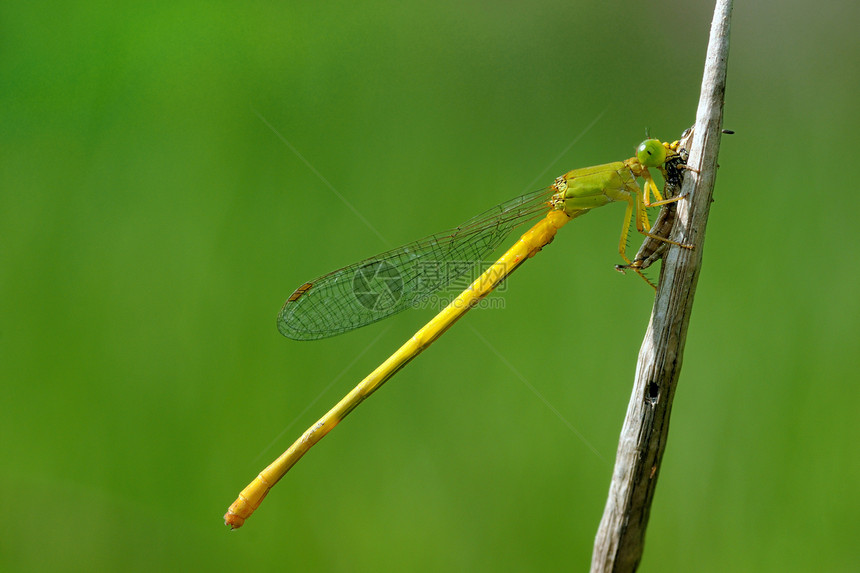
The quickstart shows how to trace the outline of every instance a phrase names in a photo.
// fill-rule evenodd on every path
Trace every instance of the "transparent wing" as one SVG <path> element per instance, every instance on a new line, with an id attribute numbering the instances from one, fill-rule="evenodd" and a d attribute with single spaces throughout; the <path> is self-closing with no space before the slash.
<path id="1" fill-rule="evenodd" d="M 297 340 L 313 340 L 334 336 L 376 322 L 417 304 L 427 297 L 451 284 L 456 279 L 473 269 L 503 241 L 514 227 L 548 212 L 553 191 L 549 187 L 516 198 L 496 206 L 453 229 L 432 235 L 327 274 L 301 286 L 288 298 L 278 317 L 278 329 L 286 337 Z"/>

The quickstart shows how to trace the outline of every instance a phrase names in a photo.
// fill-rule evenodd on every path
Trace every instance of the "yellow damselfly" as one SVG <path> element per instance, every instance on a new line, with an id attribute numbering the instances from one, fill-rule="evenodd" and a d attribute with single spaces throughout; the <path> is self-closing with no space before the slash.
<path id="1" fill-rule="evenodd" d="M 626 202 L 626 211 L 618 250 L 627 265 L 632 264 L 625 252 L 631 219 L 638 231 L 661 243 L 674 243 L 663 236 L 651 233 L 646 208 L 678 201 L 677 197 L 664 200 L 648 169 L 655 168 L 666 174 L 665 166 L 676 164 L 679 142 L 663 143 L 655 139 L 648 139 L 638 146 L 635 158 L 571 171 L 557 178 L 549 187 L 505 202 L 455 228 L 400 247 L 328 274 L 302 285 L 289 298 L 278 316 L 278 329 L 287 337 L 298 340 L 311 340 L 329 337 L 373 323 L 414 305 L 429 295 L 445 287 L 470 269 L 457 262 L 479 261 L 494 250 L 515 227 L 531 220 L 540 219 L 506 252 L 450 303 L 295 441 L 287 450 L 265 469 L 243 490 L 224 516 L 226 525 L 237 529 L 255 511 L 269 491 L 304 454 L 365 399 L 426 348 L 524 262 L 552 241 L 557 231 L 571 220 L 599 207 L 614 202 Z M 637 183 L 636 178 L 644 179 L 644 191 Z"/>

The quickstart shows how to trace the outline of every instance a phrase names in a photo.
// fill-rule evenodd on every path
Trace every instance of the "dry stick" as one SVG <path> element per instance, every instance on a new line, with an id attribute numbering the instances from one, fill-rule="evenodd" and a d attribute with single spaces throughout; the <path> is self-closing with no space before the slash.
<path id="1" fill-rule="evenodd" d="M 696 245 L 693 250 L 671 246 L 664 261 L 659 287 L 650 322 L 639 355 L 635 383 L 622 430 L 608 499 L 596 538 L 591 566 L 591 572 L 627 572 L 636 570 L 642 557 L 645 533 L 660 466 L 667 439 L 672 400 L 680 371 L 690 314 L 701 263 L 706 224 L 713 193 L 721 131 L 732 1 L 717 0 L 712 24 L 693 142 L 688 163 L 694 171 L 687 171 L 683 187 L 687 199 L 678 202 L 678 221 L 670 238 L 678 242 Z"/>

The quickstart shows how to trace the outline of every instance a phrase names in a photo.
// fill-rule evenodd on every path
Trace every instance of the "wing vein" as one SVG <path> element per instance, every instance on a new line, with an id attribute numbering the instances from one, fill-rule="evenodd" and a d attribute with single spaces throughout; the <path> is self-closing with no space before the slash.
<path id="1" fill-rule="evenodd" d="M 278 316 L 278 328 L 283 335 L 296 340 L 313 340 L 337 335 L 378 321 L 418 304 L 427 297 L 445 288 L 474 269 L 518 226 L 547 212 L 553 189 L 549 187 L 520 196 L 500 204 L 470 219 L 456 227 L 401 246 L 329 273 L 301 286 L 287 301 Z"/>

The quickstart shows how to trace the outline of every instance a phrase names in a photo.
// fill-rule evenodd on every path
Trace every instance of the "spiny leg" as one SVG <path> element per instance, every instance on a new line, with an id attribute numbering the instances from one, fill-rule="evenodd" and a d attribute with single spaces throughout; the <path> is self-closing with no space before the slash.
<path id="1" fill-rule="evenodd" d="M 677 201 L 678 199 L 674 198 L 664 201 L 661 193 L 658 187 L 654 181 L 649 171 L 646 168 L 641 175 L 645 182 L 644 186 L 643 199 L 644 205 L 647 207 L 656 206 L 668 202 Z M 656 200 L 654 203 L 650 202 L 650 196 L 652 192 Z"/>
<path id="2" fill-rule="evenodd" d="M 677 202 L 686 197 L 685 195 L 662 199 L 658 189 L 649 175 L 645 182 L 646 190 L 643 194 L 643 201 L 636 205 L 637 210 L 641 212 L 641 217 L 636 220 L 642 225 L 637 225 L 637 231 L 651 239 L 689 249 L 693 249 L 694 245 L 685 244 L 651 233 L 649 229 L 651 228 L 647 216 L 646 207 L 660 206 Z M 659 200 L 651 203 L 647 203 L 649 194 L 647 190 L 649 183 L 653 186 L 653 193 Z M 625 268 L 629 268 L 629 262 Z"/>
<path id="3" fill-rule="evenodd" d="M 626 256 L 626 250 L 631 218 L 634 216 L 634 211 L 636 211 L 637 218 L 639 209 L 636 206 L 636 199 L 634 194 L 629 194 L 627 201 L 627 205 L 624 217 L 619 244 L 619 253 L 624 261 L 629 265 L 631 263 L 630 259 Z M 637 220 L 636 224 L 639 225 L 640 221 Z"/>
<path id="4" fill-rule="evenodd" d="M 677 246 L 683 248 L 693 250 L 695 246 L 691 244 L 686 244 L 677 242 L 668 238 L 653 234 L 649 232 L 643 232 L 644 235 L 655 240 L 665 243 Z"/>
<path id="5" fill-rule="evenodd" d="M 623 274 L 625 269 L 629 268 L 633 270 L 649 285 L 656 290 L 657 287 L 642 273 L 626 255 L 627 240 L 632 216 L 637 218 L 636 223 L 637 228 L 643 223 L 639 220 L 640 214 L 645 212 L 640 203 L 638 193 L 631 193 L 628 197 L 619 245 L 619 253 L 627 265 L 616 265 L 616 269 Z"/>

